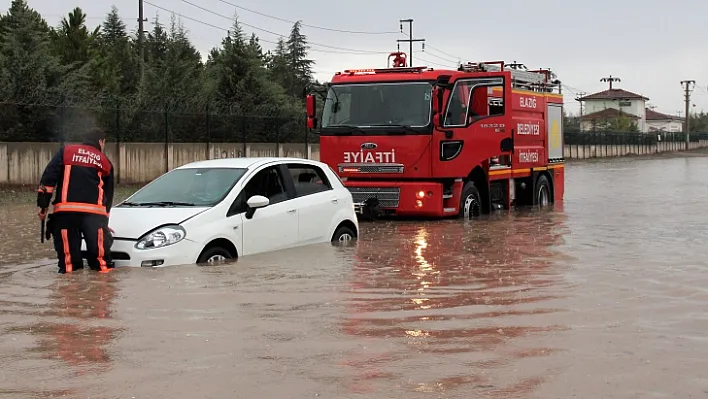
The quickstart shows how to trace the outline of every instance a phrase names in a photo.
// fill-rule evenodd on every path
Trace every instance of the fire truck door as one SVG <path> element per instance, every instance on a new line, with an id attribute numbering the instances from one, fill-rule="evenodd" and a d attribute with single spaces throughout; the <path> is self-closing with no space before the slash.
<path id="1" fill-rule="evenodd" d="M 453 140 L 464 140 L 464 147 L 474 149 L 465 151 L 465 158 L 474 155 L 478 162 L 504 154 L 510 153 L 511 148 L 503 148 L 502 143 L 506 139 L 506 145 L 511 140 L 512 134 L 511 128 L 506 122 L 511 111 L 511 93 L 510 84 L 504 76 L 473 77 L 474 73 L 469 76 L 462 75 L 449 83 L 453 85 L 442 120 L 442 130 L 453 130 Z"/>

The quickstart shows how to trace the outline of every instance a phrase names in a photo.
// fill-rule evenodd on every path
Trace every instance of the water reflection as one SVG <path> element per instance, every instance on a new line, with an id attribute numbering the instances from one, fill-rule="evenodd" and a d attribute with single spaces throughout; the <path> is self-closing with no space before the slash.
<path id="1" fill-rule="evenodd" d="M 384 350 L 373 353 L 366 351 L 353 354 L 344 364 L 361 371 L 351 389 L 368 392 L 384 389 L 393 380 L 412 391 L 429 392 L 448 391 L 471 385 L 480 390 L 479 394 L 492 395 L 527 389 L 538 384 L 541 373 L 529 376 L 515 385 L 502 381 L 492 381 L 484 377 L 488 369 L 503 369 L 524 358 L 540 358 L 556 352 L 552 347 L 513 348 L 521 343 L 540 342 L 529 338 L 567 329 L 551 317 L 563 310 L 556 300 L 563 299 L 563 257 L 554 247 L 562 243 L 564 215 L 560 207 L 554 211 L 526 211 L 469 223 L 454 220 L 422 223 L 395 223 L 375 225 L 376 235 L 386 240 L 360 240 L 357 245 L 355 266 L 349 282 L 348 316 L 342 323 L 342 330 L 347 334 L 359 337 L 369 343 L 385 340 Z"/>
<path id="2" fill-rule="evenodd" d="M 0 392 L 15 397 L 82 397 L 75 389 L 80 380 L 76 377 L 86 377 L 91 382 L 95 382 L 95 377 L 109 370 L 112 362 L 109 347 L 121 330 L 113 325 L 118 323 L 113 320 L 113 303 L 116 298 L 122 271 L 118 270 L 108 274 L 100 274 L 86 270 L 68 275 L 57 275 L 53 265 L 18 268 L 7 272 L 0 281 L 0 328 L 0 347 L 5 347 L 5 351 L 0 350 L 0 361 L 3 365 L 3 371 L 12 374 L 23 375 L 21 379 L 6 382 Z M 7 350 L 6 343 L 12 343 L 13 350 Z"/>
<path id="3" fill-rule="evenodd" d="M 100 274 L 91 272 L 79 273 L 68 278 L 60 278 L 53 284 L 48 305 L 44 315 L 53 318 L 59 318 L 59 322 L 41 322 L 32 326 L 32 334 L 39 336 L 39 345 L 35 350 L 50 359 L 60 359 L 74 368 L 77 375 L 106 372 L 110 366 L 111 359 L 107 347 L 116 337 L 119 329 L 103 325 L 95 325 L 112 317 L 112 305 L 116 294 L 117 270 L 112 273 Z"/>

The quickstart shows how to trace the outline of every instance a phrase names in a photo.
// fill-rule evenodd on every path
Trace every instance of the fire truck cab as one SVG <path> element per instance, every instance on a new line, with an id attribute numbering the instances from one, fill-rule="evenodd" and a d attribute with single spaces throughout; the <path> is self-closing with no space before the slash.
<path id="1" fill-rule="evenodd" d="M 351 192 L 359 214 L 371 217 L 382 215 L 473 218 L 481 214 L 522 205 L 546 205 L 563 200 L 564 186 L 563 127 L 563 99 L 559 82 L 550 70 L 528 71 L 520 64 L 506 64 L 502 61 L 463 64 L 456 70 L 438 70 L 426 67 L 405 67 L 405 57 L 396 52 L 397 60 L 393 67 L 381 69 L 347 70 L 335 74 L 326 92 L 319 124 L 315 93 L 307 95 L 308 128 L 317 130 L 320 135 L 320 160 L 328 164 L 340 177 Z"/>

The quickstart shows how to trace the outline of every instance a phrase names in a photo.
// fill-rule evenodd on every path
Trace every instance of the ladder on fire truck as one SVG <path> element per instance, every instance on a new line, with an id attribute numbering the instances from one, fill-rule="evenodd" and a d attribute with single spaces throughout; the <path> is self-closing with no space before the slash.
<path id="1" fill-rule="evenodd" d="M 560 93 L 560 81 L 555 79 L 555 75 L 550 69 L 529 70 L 522 64 L 514 62 L 506 65 L 503 61 L 496 61 L 494 62 L 486 62 L 461 64 L 457 71 L 468 72 L 491 72 L 510 71 L 512 78 L 512 87 L 515 88 L 539 92 L 546 92 L 550 93 L 554 91 L 554 88 L 558 88 Z"/>

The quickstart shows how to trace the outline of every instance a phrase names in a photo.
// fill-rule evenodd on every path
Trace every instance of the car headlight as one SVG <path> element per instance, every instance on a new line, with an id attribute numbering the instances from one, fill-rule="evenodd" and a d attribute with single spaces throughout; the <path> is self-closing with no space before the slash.
<path id="1" fill-rule="evenodd" d="M 166 246 L 174 244 L 185 238 L 187 232 L 181 226 L 175 225 L 161 227 L 145 235 L 136 243 L 135 248 L 140 249 L 152 249 Z"/>

